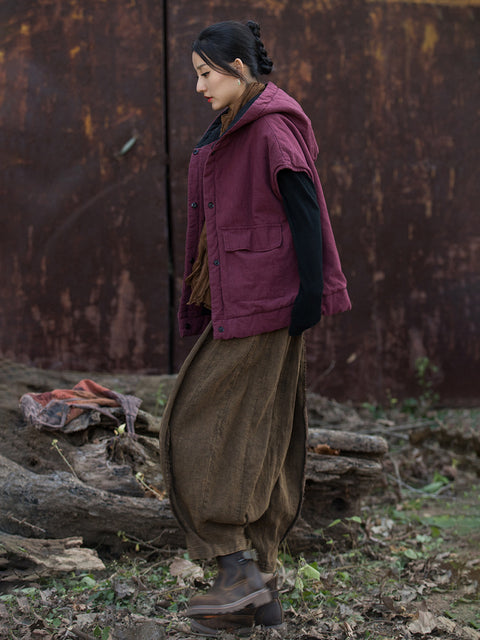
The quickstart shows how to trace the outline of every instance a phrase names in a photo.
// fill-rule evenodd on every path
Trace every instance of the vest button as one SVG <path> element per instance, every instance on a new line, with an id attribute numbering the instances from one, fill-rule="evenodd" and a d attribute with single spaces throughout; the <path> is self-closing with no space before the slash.
<path id="1" fill-rule="evenodd" d="M 198 207 L 198 203 L 196 202 L 192 202 L 191 205 L 192 208 L 196 208 Z"/>
<path id="2" fill-rule="evenodd" d="M 224 328 L 225 327 L 222 326 L 218 327 L 218 331 L 219 333 L 223 333 L 224 332 Z"/>
<path id="3" fill-rule="evenodd" d="M 191 324 L 190 323 L 186 323 L 185 325 L 185 329 L 188 330 L 192 329 L 191 328 Z"/>
<path id="4" fill-rule="evenodd" d="M 213 202 L 209 202 L 208 205 L 208 207 L 212 209 L 213 207 L 214 209 L 214 204 Z"/>
<path id="5" fill-rule="evenodd" d="M 199 152 L 199 150 L 198 149 L 194 149 L 193 154 L 193 155 L 197 155 Z"/>
<path id="6" fill-rule="evenodd" d="M 213 263 L 215 266 L 219 266 L 220 263 L 218 259 L 215 259 L 213 262 Z"/>

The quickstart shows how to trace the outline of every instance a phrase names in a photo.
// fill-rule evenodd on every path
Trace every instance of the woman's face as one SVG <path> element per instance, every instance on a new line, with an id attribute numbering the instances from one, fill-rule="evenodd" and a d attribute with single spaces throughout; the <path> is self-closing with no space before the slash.
<path id="1" fill-rule="evenodd" d="M 197 74 L 197 83 L 196 88 L 197 92 L 203 94 L 215 111 L 224 109 L 225 107 L 233 105 L 241 96 L 245 89 L 244 83 L 239 81 L 236 77 L 219 72 L 207 65 L 197 53 L 193 51 L 192 58 L 192 62 Z"/>

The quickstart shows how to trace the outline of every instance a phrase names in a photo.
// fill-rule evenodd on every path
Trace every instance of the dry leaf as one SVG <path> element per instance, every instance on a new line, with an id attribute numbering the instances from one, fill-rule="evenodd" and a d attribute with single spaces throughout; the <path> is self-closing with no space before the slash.
<path id="1" fill-rule="evenodd" d="M 418 613 L 418 619 L 417 619 L 408 625 L 408 629 L 411 633 L 415 633 L 425 635 L 429 633 L 435 629 L 437 625 L 437 620 L 435 616 L 429 612 L 420 610 Z"/>
<path id="2" fill-rule="evenodd" d="M 450 619 L 443 616 L 439 616 L 437 620 L 438 627 L 443 631 L 450 632 L 448 633 L 453 633 L 455 630 L 457 625 L 454 621 Z"/>
<path id="3" fill-rule="evenodd" d="M 26 597 L 22 596 L 18 596 L 17 599 L 17 604 L 19 608 L 22 613 L 27 613 L 31 611 L 31 604 L 29 600 Z"/>
<path id="4" fill-rule="evenodd" d="M 328 444 L 319 444 L 312 448 L 314 453 L 315 453 L 323 455 L 338 455 L 340 454 L 340 450 L 331 448 Z"/>
<path id="5" fill-rule="evenodd" d="M 199 579 L 203 579 L 204 575 L 202 568 L 189 560 L 181 558 L 175 558 L 169 566 L 170 575 L 178 577 L 179 582 L 187 580 Z"/>
<path id="6" fill-rule="evenodd" d="M 112 585 L 117 598 L 122 599 L 130 596 L 134 594 L 136 589 L 134 585 L 129 582 L 118 579 L 114 579 L 112 582 Z"/>
<path id="7" fill-rule="evenodd" d="M 435 580 L 438 585 L 445 585 L 451 583 L 452 573 L 451 571 L 447 571 L 442 574 L 437 576 Z"/>

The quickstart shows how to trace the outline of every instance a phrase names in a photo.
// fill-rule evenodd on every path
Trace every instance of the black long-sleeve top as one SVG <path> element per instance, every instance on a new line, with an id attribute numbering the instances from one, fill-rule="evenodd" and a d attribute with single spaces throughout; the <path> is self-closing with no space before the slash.
<path id="1" fill-rule="evenodd" d="M 322 248 L 322 236 L 320 220 L 320 212 L 314 184 L 306 173 L 285 169 L 278 173 L 278 185 L 283 199 L 285 211 L 289 224 L 297 257 L 300 282 L 299 291 L 294 303 L 289 330 L 289 335 L 298 335 L 318 322 L 321 316 L 321 306 L 323 287 Z"/>

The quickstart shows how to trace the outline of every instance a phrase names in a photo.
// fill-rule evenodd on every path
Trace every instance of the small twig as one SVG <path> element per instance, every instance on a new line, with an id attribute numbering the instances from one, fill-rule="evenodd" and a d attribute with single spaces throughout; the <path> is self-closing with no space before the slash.
<path id="1" fill-rule="evenodd" d="M 410 432 L 424 428 L 429 426 L 434 427 L 432 420 L 428 419 L 426 420 L 421 420 L 410 423 L 404 423 L 387 427 L 382 425 L 377 422 L 373 423 L 369 429 L 369 433 L 373 434 L 378 433 L 397 437 L 401 439 L 408 440 L 410 437 L 402 432 Z"/>
<path id="2" fill-rule="evenodd" d="M 403 499 L 403 495 L 401 485 L 402 487 L 402 480 L 400 475 L 399 466 L 397 461 L 393 456 L 389 454 L 388 457 L 390 460 L 393 466 L 395 472 L 395 476 L 397 481 L 397 487 L 398 493 L 400 500 Z"/>
<path id="3" fill-rule="evenodd" d="M 370 535 L 368 531 L 366 533 L 368 542 L 372 542 L 379 545 L 380 546 L 388 546 L 389 544 L 388 542 L 384 541 L 381 540 Z"/>
<path id="4" fill-rule="evenodd" d="M 400 431 L 409 431 L 422 428 L 428 426 L 433 426 L 431 419 L 426 419 L 424 420 L 419 420 L 415 422 L 411 423 L 405 423 L 393 426 L 388 429 L 393 432 Z"/>
<path id="5" fill-rule="evenodd" d="M 165 494 L 146 482 L 144 479 L 143 473 L 137 471 L 135 478 L 140 485 L 146 490 L 154 494 L 155 497 L 163 501 L 165 498 Z"/>
<path id="6" fill-rule="evenodd" d="M 449 483 L 444 485 L 437 490 L 434 495 L 435 495 L 435 497 L 439 496 L 442 493 L 448 489 L 451 488 L 451 484 L 449 481 Z"/>
<path id="7" fill-rule="evenodd" d="M 24 519 L 20 520 L 11 514 L 7 512 L 6 516 L 8 519 L 20 525 L 24 525 L 36 531 L 40 532 L 44 534 L 46 533 L 46 530 L 30 523 Z"/>
<path id="8" fill-rule="evenodd" d="M 321 378 L 328 376 L 335 367 L 336 365 L 336 361 L 334 360 L 332 360 L 330 364 L 319 376 Z"/>
<path id="9" fill-rule="evenodd" d="M 71 632 L 75 634 L 75 635 L 83 640 L 95 640 L 97 639 L 93 636 L 84 632 L 77 627 L 72 627 Z"/>
<path id="10" fill-rule="evenodd" d="M 378 426 L 369 430 L 370 435 L 377 434 L 383 434 L 387 436 L 389 435 L 390 436 L 407 441 L 409 440 L 409 436 L 402 433 L 398 433 L 394 432 L 389 428 L 385 427 L 378 427 Z"/>
<path id="11" fill-rule="evenodd" d="M 70 470 L 74 476 L 78 479 L 79 479 L 74 469 L 58 445 L 58 440 L 54 439 L 51 444 L 52 448 L 54 448 L 59 454 Z"/>
<path id="12" fill-rule="evenodd" d="M 438 498 L 439 496 L 440 489 L 433 493 L 432 493 L 413 487 L 402 480 L 398 478 L 395 478 L 403 487 L 409 491 L 431 498 Z M 387 477 L 392 479 L 394 477 L 390 474 L 388 474 Z M 451 485 L 446 485 L 444 486 L 448 487 Z"/>
<path id="13" fill-rule="evenodd" d="M 132 535 L 125 533 L 125 537 L 126 541 L 136 543 L 136 544 L 144 546 L 144 547 L 155 551 L 160 551 L 161 549 L 160 548 L 155 546 L 149 542 L 147 541 L 142 540 Z"/>

